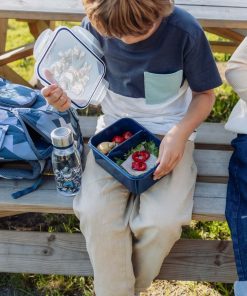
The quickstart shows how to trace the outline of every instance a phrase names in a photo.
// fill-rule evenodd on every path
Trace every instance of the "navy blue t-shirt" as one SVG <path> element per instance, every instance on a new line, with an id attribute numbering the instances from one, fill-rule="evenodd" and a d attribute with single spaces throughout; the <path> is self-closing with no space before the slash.
<path id="1" fill-rule="evenodd" d="M 210 47 L 203 30 L 193 16 L 181 9 L 176 7 L 169 17 L 163 19 L 159 27 L 148 39 L 132 44 L 127 44 L 116 38 L 109 38 L 101 36 L 92 26 L 87 18 L 83 21 L 83 27 L 88 30 L 98 39 L 103 51 L 106 68 L 106 74 L 105 78 L 109 83 L 109 89 L 101 102 L 102 111 L 104 115 L 98 122 L 97 131 L 111 124 L 120 118 L 127 117 L 133 118 L 154 134 L 164 135 L 185 116 L 193 97 L 191 91 L 200 92 L 206 91 L 221 85 L 221 79 L 216 66 Z"/>
<path id="2" fill-rule="evenodd" d="M 103 50 L 106 67 L 106 79 L 109 83 L 109 89 L 115 93 L 134 98 L 141 98 L 145 97 L 145 77 L 144 73 L 167 74 L 177 73 L 182 70 L 182 84 L 186 79 L 191 89 L 196 92 L 202 92 L 219 86 L 222 82 L 212 55 L 210 47 L 203 30 L 193 16 L 179 8 L 175 7 L 173 13 L 162 21 L 158 29 L 148 39 L 132 44 L 127 44 L 116 38 L 112 38 L 102 37 L 92 26 L 87 18 L 84 19 L 82 26 L 91 32 L 99 41 Z"/>

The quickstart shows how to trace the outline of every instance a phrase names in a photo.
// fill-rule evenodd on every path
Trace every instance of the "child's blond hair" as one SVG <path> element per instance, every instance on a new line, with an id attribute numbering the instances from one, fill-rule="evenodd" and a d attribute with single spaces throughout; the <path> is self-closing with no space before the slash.
<path id="1" fill-rule="evenodd" d="M 111 37 L 119 37 L 131 35 L 132 36 L 138 36 L 147 33 L 158 19 L 165 17 L 172 13 L 174 5 L 174 0 L 83 0 L 84 6 L 90 21 L 99 33 Z"/>

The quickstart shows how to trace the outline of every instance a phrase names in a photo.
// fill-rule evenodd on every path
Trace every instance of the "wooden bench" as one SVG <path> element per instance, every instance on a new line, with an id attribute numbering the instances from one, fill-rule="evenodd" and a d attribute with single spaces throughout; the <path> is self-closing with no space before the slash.
<path id="1" fill-rule="evenodd" d="M 1 0 L 0 11 L 0 76 L 3 76 L 15 82 L 30 86 L 31 85 L 11 69 L 7 64 L 13 61 L 32 55 L 33 47 L 33 43 L 24 45 L 6 52 L 5 47 L 8 24 L 8 19 L 23 20 L 27 22 L 32 36 L 36 39 L 43 30 L 50 27 L 54 28 L 54 22 L 62 20 L 67 21 L 74 21 L 81 22 L 85 14 L 80 0 L 24 0 Z M 246 0 L 240 0 L 236 1 L 228 0 L 176 0 L 176 5 L 186 10 L 196 17 L 207 32 L 210 32 L 228 39 L 227 41 L 211 41 L 212 50 L 216 52 L 232 53 L 247 34 L 247 4 Z"/>
<path id="2" fill-rule="evenodd" d="M 77 233 L 53 233 L 0 230 L 0 272 L 15 272 L 48 274 L 87 275 L 93 275 L 92 269 L 86 249 L 85 242 L 82 235 Z M 205 221 L 224 220 L 224 214 L 228 163 L 231 153 L 229 142 L 235 135 L 225 131 L 222 124 L 214 123 L 205 123 L 199 128 L 196 143 L 195 158 L 198 168 L 198 177 L 194 199 L 193 219 Z M 169 255 L 165 260 L 158 278 L 172 280 L 180 280 L 232 282 L 236 279 L 236 272 L 232 247 L 232 243 L 228 241 L 204 240 L 180 239 L 175 245 Z M 47 176 L 46 181 L 39 190 L 17 200 L 12 199 L 11 193 L 29 184 L 27 181 L 20 181 L 0 180 L 0 216 L 13 215 L 26 212 L 73 214 L 72 203 L 72 198 L 59 195 L 56 191 L 53 176 Z M 96 122 L 96 117 L 81 117 L 80 122 L 85 139 L 94 134 Z"/>

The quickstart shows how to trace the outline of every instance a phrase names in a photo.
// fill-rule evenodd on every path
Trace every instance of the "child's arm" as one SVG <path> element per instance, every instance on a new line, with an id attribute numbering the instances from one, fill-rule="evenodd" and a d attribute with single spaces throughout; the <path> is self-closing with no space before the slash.
<path id="1" fill-rule="evenodd" d="M 48 103 L 54 107 L 59 111 L 63 112 L 70 108 L 71 104 L 71 100 L 70 99 L 67 95 L 65 91 L 57 85 L 53 84 L 42 89 L 42 94 L 48 102 Z"/>
<path id="2" fill-rule="evenodd" d="M 227 65 L 226 76 L 227 79 L 234 89 L 243 100 L 247 101 L 247 38 L 244 39 L 244 40 L 237 49 L 232 56 L 230 60 Z"/>
<path id="3" fill-rule="evenodd" d="M 163 139 L 160 146 L 158 159 L 159 165 L 154 173 L 154 180 L 159 179 L 173 170 L 182 157 L 185 149 L 185 145 L 189 137 L 200 124 L 206 119 L 210 112 L 212 108 L 215 101 L 215 96 L 213 90 L 207 90 L 209 91 L 199 92 L 200 93 L 193 92 L 193 97 L 191 103 L 185 116 L 182 120 L 169 131 Z"/>

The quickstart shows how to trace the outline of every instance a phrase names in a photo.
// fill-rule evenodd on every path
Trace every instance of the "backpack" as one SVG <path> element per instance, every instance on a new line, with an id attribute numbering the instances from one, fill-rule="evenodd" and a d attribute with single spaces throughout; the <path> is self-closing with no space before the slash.
<path id="1" fill-rule="evenodd" d="M 74 136 L 75 144 L 80 154 L 83 152 L 83 140 L 76 111 L 71 108 L 64 112 L 60 112 L 48 104 L 39 91 L 20 85 L 11 83 L 4 79 L 0 78 L 0 178 L 13 179 L 36 179 L 36 182 L 30 187 L 12 194 L 15 199 L 37 189 L 42 182 L 42 174 L 46 168 L 51 167 L 51 159 L 52 147 L 50 135 L 52 130 L 59 127 L 69 127 L 72 131 Z"/>

